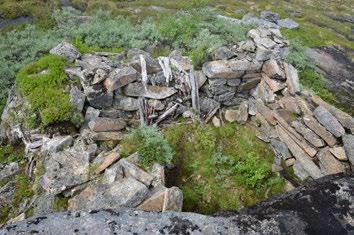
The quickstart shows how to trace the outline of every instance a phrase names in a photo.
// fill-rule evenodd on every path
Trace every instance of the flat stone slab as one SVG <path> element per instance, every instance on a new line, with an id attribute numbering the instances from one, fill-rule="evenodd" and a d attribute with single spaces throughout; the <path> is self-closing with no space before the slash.
<path id="1" fill-rule="evenodd" d="M 331 147 L 333 147 L 336 143 L 337 141 L 335 137 L 330 133 L 319 123 L 313 117 L 309 116 L 305 116 L 303 119 L 304 122 L 306 126 L 307 126 L 314 132 L 319 136 Z"/>
<path id="2" fill-rule="evenodd" d="M 344 165 L 332 155 L 328 147 L 327 147 L 320 150 L 317 155 L 321 169 L 326 175 L 332 174 L 336 174 L 345 172 L 345 170 Z"/>
<path id="3" fill-rule="evenodd" d="M 174 88 L 161 86 L 153 86 L 147 85 L 145 89 L 142 83 L 131 83 L 124 87 L 124 94 L 128 96 L 135 97 L 142 97 L 160 100 L 165 99 L 173 95 L 177 92 Z"/>
<path id="4" fill-rule="evenodd" d="M 352 165 L 354 165 L 354 135 L 347 135 L 349 134 L 342 136 L 343 144 L 344 148 L 347 156 Z"/>
<path id="5" fill-rule="evenodd" d="M 130 67 L 120 68 L 116 69 L 111 72 L 108 77 L 105 81 L 105 86 L 108 91 L 113 91 L 124 86 L 137 80 L 137 72 L 133 67 L 129 66 Z"/>
<path id="6" fill-rule="evenodd" d="M 91 185 L 84 189 L 81 193 L 69 200 L 68 210 L 87 210 L 110 209 L 115 209 L 121 207 L 136 207 L 147 198 L 149 191 L 145 185 L 134 179 L 129 177 L 114 182 L 108 185 L 106 184 Z"/>
<path id="7" fill-rule="evenodd" d="M 40 184 L 48 193 L 57 194 L 89 180 L 89 154 L 82 152 L 78 152 L 69 150 L 67 151 L 59 152 L 52 155 L 47 158 L 44 163 L 45 170 L 45 174 L 40 178 Z"/>
<path id="8" fill-rule="evenodd" d="M 325 142 L 316 134 L 310 129 L 305 126 L 304 124 L 299 121 L 294 121 L 293 120 L 292 125 L 298 133 L 299 133 L 310 143 L 316 147 L 323 147 L 325 144 Z"/>
<path id="9" fill-rule="evenodd" d="M 327 109 L 322 106 L 318 106 L 314 111 L 314 114 L 317 120 L 330 132 L 335 136 L 338 138 L 345 134 L 345 131 L 341 124 L 338 121 Z"/>
<path id="10" fill-rule="evenodd" d="M 103 118 L 99 117 L 92 120 L 88 123 L 90 129 L 95 132 L 110 132 L 117 131 L 121 130 L 125 128 L 127 124 L 126 123 L 123 119 L 117 118 L 119 119 Z"/>

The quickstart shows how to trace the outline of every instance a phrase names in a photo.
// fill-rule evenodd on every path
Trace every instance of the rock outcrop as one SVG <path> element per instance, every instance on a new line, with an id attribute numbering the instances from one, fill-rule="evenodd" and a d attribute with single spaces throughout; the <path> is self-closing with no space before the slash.
<path id="1" fill-rule="evenodd" d="M 275 197 L 239 213 L 231 212 L 223 212 L 213 216 L 208 216 L 191 213 L 168 212 L 162 213 L 146 212 L 123 208 L 112 210 L 93 210 L 86 212 L 66 212 L 30 218 L 24 221 L 5 226 L 0 231 L 0 235 L 29 233 L 44 234 L 106 234 L 226 234 L 345 234 L 349 234 L 353 232 L 352 222 L 350 218 L 354 180 L 353 176 L 335 175 L 320 179 L 283 195 Z M 159 202 L 159 195 L 156 195 L 155 200 Z"/>

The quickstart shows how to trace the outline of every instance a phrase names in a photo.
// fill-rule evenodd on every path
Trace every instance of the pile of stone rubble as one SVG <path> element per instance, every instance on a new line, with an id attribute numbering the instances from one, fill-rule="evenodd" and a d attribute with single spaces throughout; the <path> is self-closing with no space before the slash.
<path id="1" fill-rule="evenodd" d="M 180 211 L 182 207 L 183 196 L 178 188 L 165 188 L 164 167 L 156 164 L 150 173 L 138 167 L 136 154 L 126 159 L 120 159 L 119 149 L 106 151 L 97 146 L 97 141 L 121 140 L 125 129 L 139 124 L 156 125 L 173 122 L 177 117 L 182 116 L 206 123 L 211 122 L 216 126 L 221 126 L 225 122 L 236 122 L 256 128 L 258 138 L 272 145 L 275 155 L 273 171 L 281 171 L 285 165 L 294 169 L 294 173 L 303 180 L 309 177 L 316 179 L 326 175 L 349 171 L 354 163 L 354 118 L 325 102 L 310 92 L 301 89 L 297 72 L 293 66 L 285 62 L 289 44 L 282 36 L 279 29 L 267 29 L 259 27 L 248 32 L 249 39 L 232 46 L 219 48 L 211 54 L 212 61 L 206 62 L 201 70 L 195 71 L 190 60 L 174 50 L 169 56 L 155 59 L 147 52 L 137 49 L 131 49 L 126 54 L 102 53 L 81 55 L 71 44 L 63 43 L 52 49 L 51 53 L 68 57 L 76 65 L 65 70 L 69 79 L 80 79 L 80 85 L 70 87 L 71 102 L 79 112 L 85 113 L 85 121 L 77 136 L 47 136 L 38 134 L 35 130 L 24 130 L 8 116 L 9 111 L 16 112 L 16 107 L 23 101 L 12 91 L 2 118 L 2 125 L 9 140 L 21 139 L 26 145 L 26 151 L 29 157 L 28 172 L 32 173 L 35 157 L 31 158 L 32 154 L 44 153 L 45 159 L 44 163 L 45 173 L 39 182 L 46 193 L 29 203 L 35 207 L 35 214 L 48 213 L 48 201 L 54 200 L 55 195 L 59 194 L 69 198 L 69 210 L 116 208 L 123 206 L 155 211 L 175 210 Z M 4 166 L 0 173 L 7 172 L 7 176 L 15 174 L 17 167 Z"/>

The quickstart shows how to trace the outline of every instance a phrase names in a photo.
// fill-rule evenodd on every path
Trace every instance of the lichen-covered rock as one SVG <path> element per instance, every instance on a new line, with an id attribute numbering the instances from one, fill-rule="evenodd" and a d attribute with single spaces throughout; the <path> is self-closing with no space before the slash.
<path id="1" fill-rule="evenodd" d="M 137 80 L 137 71 L 132 67 L 127 67 L 123 68 L 118 68 L 114 70 L 110 73 L 108 77 L 105 81 L 105 86 L 108 91 L 113 91 Z"/>
<path id="2" fill-rule="evenodd" d="M 0 235 L 25 233 L 50 234 L 70 234 L 75 233 L 98 234 L 110 233 L 123 234 L 249 234 L 349 234 L 353 232 L 349 215 L 351 210 L 352 200 L 351 191 L 353 193 L 354 177 L 347 175 L 336 175 L 323 178 L 279 196 L 270 199 L 238 213 L 232 212 L 219 213 L 213 216 L 208 216 L 192 213 L 167 212 L 161 213 L 146 212 L 123 208 L 103 210 L 93 210 L 89 212 L 66 212 L 31 218 L 3 227 L 0 231 Z"/>
<path id="3" fill-rule="evenodd" d="M 318 106 L 314 111 L 314 114 L 317 120 L 330 132 L 335 136 L 338 137 L 340 137 L 345 134 L 345 131 L 341 124 L 338 121 L 327 109 L 322 106 Z"/>
<path id="4" fill-rule="evenodd" d="M 50 54 L 52 54 L 66 57 L 70 63 L 71 62 L 74 61 L 74 60 L 79 58 L 81 55 L 77 49 L 71 44 L 66 42 L 63 42 L 58 45 L 50 50 Z"/>
<path id="5" fill-rule="evenodd" d="M 60 152 L 48 156 L 44 163 L 45 170 L 45 174 L 40 178 L 40 184 L 48 193 L 55 194 L 61 193 L 65 190 L 88 181 L 89 177 L 89 155 L 85 152 L 78 152 L 71 150 Z"/>

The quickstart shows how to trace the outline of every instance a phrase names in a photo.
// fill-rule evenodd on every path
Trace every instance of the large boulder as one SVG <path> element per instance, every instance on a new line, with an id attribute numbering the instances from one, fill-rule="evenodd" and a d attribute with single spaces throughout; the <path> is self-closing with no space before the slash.
<path id="1" fill-rule="evenodd" d="M 50 194 L 58 194 L 77 185 L 84 183 L 89 180 L 89 154 L 85 152 L 79 152 L 71 150 L 68 150 L 49 155 L 46 159 L 44 163 L 45 170 L 45 174 L 40 178 L 40 185 Z"/>
<path id="2" fill-rule="evenodd" d="M 111 209 L 116 209 L 120 207 L 136 207 L 148 197 L 149 191 L 147 187 L 142 183 L 132 178 L 124 178 L 109 184 L 97 184 L 89 186 L 82 191 L 81 193 L 69 200 L 69 210 L 88 210 Z"/>
<path id="3" fill-rule="evenodd" d="M 325 177 L 281 195 L 269 199 L 250 208 L 245 209 L 239 212 L 222 212 L 212 216 L 208 216 L 192 213 L 168 212 L 162 213 L 146 212 L 123 208 L 106 210 L 94 210 L 87 212 L 70 213 L 66 212 L 31 218 L 3 227 L 0 231 L 1 235 L 26 233 L 51 234 L 70 234 L 74 233 L 99 234 L 109 233 L 124 234 L 265 234 L 348 234 L 352 231 L 350 215 L 352 202 L 351 192 L 353 192 L 354 178 L 348 175 L 335 175 Z M 118 202 L 124 199 L 119 198 Z"/>

